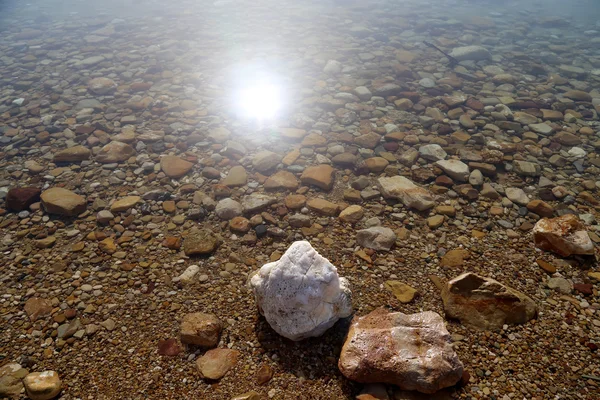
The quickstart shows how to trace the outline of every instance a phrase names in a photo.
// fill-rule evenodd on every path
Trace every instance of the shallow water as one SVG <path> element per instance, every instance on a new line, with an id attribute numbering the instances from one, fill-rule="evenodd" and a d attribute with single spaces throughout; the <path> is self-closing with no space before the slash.
<path id="1" fill-rule="evenodd" d="M 253 295 L 246 286 L 248 276 L 261 265 L 278 259 L 293 241 L 307 240 L 351 282 L 354 312 L 361 316 L 380 306 L 408 313 L 432 311 L 445 315 L 438 285 L 466 271 L 488 276 L 529 295 L 540 309 L 535 320 L 486 333 L 446 318 L 456 351 L 470 375 L 461 385 L 440 391 L 435 399 L 599 399 L 597 350 L 600 340 L 598 266 L 593 256 L 561 257 L 534 247 L 531 231 L 540 218 L 577 214 L 593 248 L 600 242 L 600 122 L 600 3 L 596 1 L 337 0 L 99 1 L 33 1 L 0 1 L 0 280 L 0 365 L 15 361 L 32 371 L 57 370 L 63 382 L 63 399 L 229 399 L 251 390 L 273 399 L 351 399 L 374 388 L 345 379 L 336 367 L 350 320 L 342 320 L 321 337 L 294 344 L 279 337 L 257 313 Z M 219 383 L 200 380 L 195 362 L 205 350 L 178 345 L 181 315 L 200 311 L 215 313 L 226 325 L 219 345 L 240 351 L 240 361 Z M 53 208 L 37 195 L 10 201 L 9 191 L 26 187 L 40 189 L 65 188 L 82 204 Z M 420 188 L 405 197 L 388 195 L 381 178 L 399 176 L 412 180 Z M 420 294 L 406 303 L 389 290 L 388 281 L 401 281 Z M 41 318 L 32 317 L 25 302 L 38 297 L 48 302 Z M 388 237 L 358 239 L 357 233 L 378 226 L 389 228 Z M 194 256 L 183 243 L 200 229 L 206 230 L 195 243 L 207 257 Z M 275 376 L 264 385 L 257 384 L 257 371 L 268 364 Z M 179 279 L 189 265 L 199 265 L 189 284 Z M 402 400 L 413 397 L 389 385 L 382 388 Z"/>

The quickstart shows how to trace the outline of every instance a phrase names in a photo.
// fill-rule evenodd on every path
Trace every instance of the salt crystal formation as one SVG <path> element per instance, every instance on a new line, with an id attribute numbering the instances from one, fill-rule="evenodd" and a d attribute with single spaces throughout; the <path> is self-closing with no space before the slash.
<path id="1" fill-rule="evenodd" d="M 266 264 L 251 278 L 250 284 L 254 292 L 260 312 L 275 331 L 285 337 L 295 341 L 321 335 L 340 318 L 348 317 L 352 313 L 351 294 L 348 281 L 338 276 L 336 267 L 323 257 L 306 241 L 298 241 L 293 243 L 278 261 Z"/>

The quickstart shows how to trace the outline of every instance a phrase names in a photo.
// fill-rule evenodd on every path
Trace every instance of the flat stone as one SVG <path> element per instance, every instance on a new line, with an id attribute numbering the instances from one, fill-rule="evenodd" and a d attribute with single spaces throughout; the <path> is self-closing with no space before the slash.
<path id="1" fill-rule="evenodd" d="M 467 182 L 469 177 L 469 169 L 468 165 L 459 160 L 452 159 L 448 160 L 441 160 L 434 163 L 451 178 L 458 181 Z"/>
<path id="2" fill-rule="evenodd" d="M 434 161 L 432 162 L 443 160 L 447 157 L 447 154 L 442 148 L 439 144 L 426 144 L 428 145 L 421 146 L 418 151 L 420 156 L 425 159 L 429 161 Z"/>
<path id="3" fill-rule="evenodd" d="M 510 187 L 511 188 L 506 188 L 505 191 L 507 198 L 514 203 L 518 204 L 519 205 L 526 206 L 529 202 L 530 201 L 528 197 L 524 191 L 522 189 L 518 188 Z"/>
<path id="4" fill-rule="evenodd" d="M 54 187 L 42 192 L 41 196 L 41 201 L 44 208 L 48 213 L 74 217 L 84 212 L 87 207 L 87 202 L 85 198 L 64 188 Z"/>
<path id="5" fill-rule="evenodd" d="M 201 313 L 188 313 L 190 314 L 185 314 L 181 323 L 180 334 L 180 338 L 182 343 L 206 347 L 217 347 L 223 326 L 222 322 L 213 314 Z"/>
<path id="6" fill-rule="evenodd" d="M 357 231 L 356 241 L 360 246 L 375 250 L 382 250 L 389 251 L 395 243 L 396 239 L 396 235 L 393 230 L 385 227 L 377 226 Z"/>
<path id="7" fill-rule="evenodd" d="M 375 149 L 380 142 L 381 140 L 381 136 L 375 133 L 371 132 L 366 134 L 359 136 L 354 139 L 354 143 L 363 148 L 370 149 Z"/>
<path id="8" fill-rule="evenodd" d="M 455 48 L 451 51 L 450 55 L 454 58 L 459 61 L 471 60 L 476 61 L 491 59 L 492 56 L 488 50 L 481 46 L 473 45 L 471 46 L 467 46 Z"/>
<path id="9" fill-rule="evenodd" d="M 338 214 L 340 207 L 336 204 L 327 200 L 320 198 L 309 199 L 306 203 L 307 207 L 313 211 L 322 215 L 331 216 L 335 216 Z"/>
<path id="10" fill-rule="evenodd" d="M 537 264 L 546 272 L 549 274 L 553 274 L 556 273 L 557 270 L 555 266 L 545 260 L 539 259 L 535 261 L 537 262 Z"/>
<path id="11" fill-rule="evenodd" d="M 513 163 L 514 170 L 516 174 L 520 176 L 532 177 L 541 176 L 541 168 L 538 164 L 530 163 L 532 162 L 521 161 L 516 160 Z"/>
<path id="12" fill-rule="evenodd" d="M 280 128 L 279 131 L 281 135 L 281 137 L 295 141 L 298 141 L 302 139 L 306 136 L 307 132 L 306 130 L 294 128 Z"/>
<path id="13" fill-rule="evenodd" d="M 530 124 L 529 127 L 533 132 L 546 136 L 551 134 L 553 132 L 553 128 L 550 126 L 544 123 L 540 123 L 536 124 Z"/>
<path id="14" fill-rule="evenodd" d="M 110 211 L 114 213 L 123 212 L 127 211 L 132 208 L 141 201 L 141 196 L 128 196 L 117 200 L 111 204 Z"/>
<path id="15" fill-rule="evenodd" d="M 220 239 L 210 231 L 205 229 L 191 231 L 185 238 L 183 244 L 185 256 L 210 254 L 216 250 L 220 243 Z"/>
<path id="16" fill-rule="evenodd" d="M 348 379 L 363 383 L 383 383 L 395 385 L 405 390 L 413 390 L 425 393 L 435 393 L 441 389 L 455 385 L 462 378 L 463 366 L 451 344 L 451 338 L 440 315 L 431 311 L 409 315 L 401 313 L 391 313 L 381 308 L 363 317 L 354 317 L 340 355 L 338 366 L 343 375 Z"/>
<path id="17" fill-rule="evenodd" d="M 35 242 L 36 247 L 41 248 L 43 249 L 52 247 L 56 242 L 56 237 L 52 236 L 49 236 L 49 237 L 37 240 Z"/>
<path id="18" fill-rule="evenodd" d="M 402 282 L 394 280 L 389 280 L 385 282 L 385 287 L 402 303 L 406 304 L 412 302 L 418 293 L 418 291 L 410 286 Z"/>
<path id="19" fill-rule="evenodd" d="M 293 173 L 286 171 L 280 170 L 268 178 L 267 179 L 264 184 L 264 188 L 267 190 L 293 190 L 297 189 L 299 185 L 299 181 Z"/>
<path id="20" fill-rule="evenodd" d="M 265 150 L 256 154 L 253 158 L 252 162 L 254 169 L 262 173 L 266 172 L 274 168 L 281 162 L 282 158 L 279 154 L 266 150 Z"/>
<path id="21" fill-rule="evenodd" d="M 117 85 L 112 79 L 103 77 L 100 77 L 91 79 L 88 83 L 88 88 L 92 93 L 100 95 L 106 95 L 116 91 Z"/>
<path id="22" fill-rule="evenodd" d="M 335 170 L 331 166 L 326 164 L 316 166 L 312 166 L 305 169 L 300 178 L 301 182 L 306 185 L 313 185 L 323 190 L 328 191 L 332 189 L 334 181 L 334 174 Z"/>
<path id="23" fill-rule="evenodd" d="M 218 127 L 211 130 L 208 135 L 208 138 L 217 143 L 223 143 L 227 142 L 230 138 L 231 136 L 231 132 L 227 129 L 222 127 Z"/>
<path id="24" fill-rule="evenodd" d="M 549 279 L 547 284 L 548 288 L 555 290 L 563 294 L 569 294 L 572 292 L 573 288 L 573 284 L 566 279 L 562 277 L 553 277 Z"/>
<path id="25" fill-rule="evenodd" d="M 219 201 L 215 207 L 215 211 L 218 217 L 224 220 L 230 220 L 235 217 L 242 215 L 243 211 L 242 205 L 238 202 L 230 198 L 226 198 Z"/>
<path id="26" fill-rule="evenodd" d="M 244 186 L 247 182 L 247 172 L 243 166 L 233 166 L 229 171 L 227 177 L 223 180 L 222 184 L 229 187 L 235 187 Z"/>
<path id="27" fill-rule="evenodd" d="M 25 302 L 24 310 L 27 315 L 31 321 L 35 321 L 38 319 L 43 318 L 49 315 L 53 309 L 51 301 L 47 299 L 35 297 L 32 297 Z"/>
<path id="28" fill-rule="evenodd" d="M 446 315 L 450 318 L 459 319 L 464 325 L 486 330 L 501 330 L 504 324 L 522 324 L 537 316 L 537 306 L 531 298 L 492 279 L 479 276 L 473 273 L 465 273 L 449 281 L 446 287 L 442 292 L 442 298 Z"/>
<path id="29" fill-rule="evenodd" d="M 440 265 L 444 267 L 458 267 L 464 265 L 464 260 L 469 258 L 470 254 L 468 250 L 464 249 L 454 249 L 449 251 L 443 256 L 441 260 Z"/>
<path id="30" fill-rule="evenodd" d="M 342 167 L 346 167 L 350 168 L 354 167 L 358 159 L 356 155 L 350 153 L 344 152 L 345 153 L 338 154 L 334 156 L 331 160 L 334 165 L 338 165 Z"/>
<path id="31" fill-rule="evenodd" d="M 133 147 L 126 143 L 116 141 L 112 141 L 103 147 L 100 151 L 96 156 L 96 161 L 103 164 L 118 163 L 128 160 L 131 157 L 135 155 L 135 150 Z"/>
<path id="32" fill-rule="evenodd" d="M 379 187 L 380 185 L 382 195 L 387 198 L 399 199 L 405 206 L 422 211 L 429 209 L 435 206 L 434 200 L 430 192 L 427 190 L 418 186 L 408 179 L 402 176 L 395 176 L 391 177 L 383 177 L 378 179 Z"/>
<path id="33" fill-rule="evenodd" d="M 577 146 L 581 144 L 582 144 L 582 142 L 581 138 L 574 134 L 569 132 L 563 131 L 556 133 L 552 138 L 552 139 L 561 144 L 567 146 Z"/>
<path id="34" fill-rule="evenodd" d="M 523 112 L 518 112 L 518 111 L 513 113 L 513 115 L 514 121 L 518 122 L 524 125 L 528 125 L 537 123 L 537 117 L 534 116 L 530 114 Z"/>
<path id="35" fill-rule="evenodd" d="M 532 212 L 542 217 L 548 218 L 553 216 L 554 212 L 554 208 L 549 204 L 541 200 L 537 199 L 530 201 L 527 205 L 527 209 Z"/>
<path id="36" fill-rule="evenodd" d="M 354 224 L 358 222 L 362 219 L 364 215 L 364 210 L 362 206 L 356 205 L 352 205 L 342 210 L 339 216 L 339 219 L 344 222 Z"/>
<path id="37" fill-rule="evenodd" d="M 372 157 L 365 160 L 365 165 L 371 173 L 372 172 L 380 172 L 384 170 L 389 164 L 389 163 L 385 158 L 379 157 Z"/>
<path id="38" fill-rule="evenodd" d="M 260 394 L 255 391 L 249 391 L 231 398 L 231 400 L 261 400 L 261 398 Z"/>
<path id="39" fill-rule="evenodd" d="M 54 162 L 78 162 L 90 159 L 91 151 L 87 148 L 81 145 L 77 145 L 57 152 L 54 156 Z"/>
<path id="40" fill-rule="evenodd" d="M 445 219 L 443 215 L 435 215 L 427 218 L 427 223 L 430 229 L 436 229 L 442 225 Z"/>
<path id="41" fill-rule="evenodd" d="M 191 162 L 184 160 L 177 156 L 169 155 L 161 158 L 160 163 L 161 169 L 168 177 L 176 179 L 183 177 L 185 175 L 192 169 L 193 165 Z"/>
<path id="42" fill-rule="evenodd" d="M 204 379 L 217 380 L 228 374 L 226 373 L 236 365 L 240 356 L 240 351 L 224 348 L 208 350 L 203 356 L 197 359 L 196 364 L 202 378 Z"/>
<path id="43" fill-rule="evenodd" d="M 590 102 L 594 99 L 592 97 L 589 93 L 579 90 L 569 90 L 562 95 L 565 97 L 577 101 Z"/>
<path id="44" fill-rule="evenodd" d="M 277 201 L 277 199 L 271 196 L 265 194 L 257 193 L 253 193 L 243 197 L 242 202 L 241 201 L 243 212 L 246 214 L 252 214 L 264 209 Z"/>

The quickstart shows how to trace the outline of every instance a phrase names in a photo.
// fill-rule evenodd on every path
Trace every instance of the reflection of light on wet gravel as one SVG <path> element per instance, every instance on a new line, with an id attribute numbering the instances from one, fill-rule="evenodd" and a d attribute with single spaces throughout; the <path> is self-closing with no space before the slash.
<path id="1" fill-rule="evenodd" d="M 282 105 L 282 97 L 281 90 L 276 84 L 266 83 L 252 83 L 250 86 L 242 88 L 237 96 L 241 115 L 247 118 L 255 119 L 260 122 L 268 121 L 273 119 L 281 109 Z"/>

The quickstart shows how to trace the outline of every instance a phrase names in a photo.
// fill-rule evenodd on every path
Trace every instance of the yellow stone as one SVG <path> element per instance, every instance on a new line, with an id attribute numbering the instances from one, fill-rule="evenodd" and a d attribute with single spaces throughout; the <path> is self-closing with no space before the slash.
<path id="1" fill-rule="evenodd" d="M 469 252 L 464 249 L 455 249 L 449 251 L 442 257 L 441 262 L 441 266 L 448 267 L 457 267 L 463 265 L 465 259 L 469 257 Z"/>
<path id="2" fill-rule="evenodd" d="M 395 297 L 401 302 L 406 304 L 411 302 L 415 297 L 418 293 L 418 291 L 410 286 L 402 282 L 394 280 L 390 280 L 385 282 L 385 287 L 394 294 Z"/>
<path id="3" fill-rule="evenodd" d="M 588 272 L 588 277 L 597 281 L 600 281 L 600 272 Z"/>
<path id="4" fill-rule="evenodd" d="M 481 239 L 486 236 L 486 233 L 481 231 L 476 230 L 472 230 L 472 236 L 478 239 Z"/>
<path id="5" fill-rule="evenodd" d="M 74 252 L 78 252 L 83 250 L 85 246 L 84 242 L 78 242 L 74 244 L 73 244 L 71 248 L 71 251 Z"/>
<path id="6" fill-rule="evenodd" d="M 122 212 L 126 211 L 134 206 L 141 200 L 141 196 L 128 196 L 114 202 L 111 206 L 110 212 Z"/>
<path id="7" fill-rule="evenodd" d="M 433 216 L 428 218 L 427 221 L 428 226 L 432 229 L 436 229 L 442 225 L 444 221 L 444 216 L 442 215 L 435 215 Z"/>
<path id="8" fill-rule="evenodd" d="M 107 238 L 98 243 L 99 249 L 105 252 L 105 253 L 112 254 L 117 250 L 116 245 L 113 239 L 111 238 Z"/>
<path id="9" fill-rule="evenodd" d="M 370 256 L 366 254 L 363 250 L 359 250 L 355 252 L 355 254 L 356 256 L 370 264 L 372 263 L 372 260 Z"/>
<path id="10" fill-rule="evenodd" d="M 295 149 L 290 152 L 283 158 L 282 163 L 287 166 L 291 165 L 299 158 L 301 153 L 298 149 Z"/>

